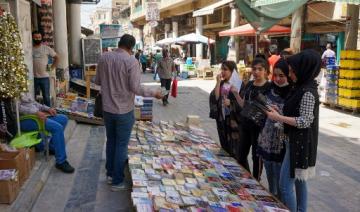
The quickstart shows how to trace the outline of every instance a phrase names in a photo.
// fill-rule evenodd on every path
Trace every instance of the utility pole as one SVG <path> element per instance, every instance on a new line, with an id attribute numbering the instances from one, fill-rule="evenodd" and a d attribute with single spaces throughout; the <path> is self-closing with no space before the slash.
<path id="1" fill-rule="evenodd" d="M 348 50 L 356 50 L 357 48 L 358 31 L 359 27 L 359 5 L 355 5 L 349 4 L 347 6 L 347 19 L 346 23 L 345 40 L 345 49 Z"/>
<path id="2" fill-rule="evenodd" d="M 296 53 L 300 52 L 301 48 L 301 43 L 303 27 L 304 15 L 304 7 L 306 6 L 302 6 L 296 10 L 292 15 L 291 32 L 290 48 L 293 49 L 294 53 Z"/>

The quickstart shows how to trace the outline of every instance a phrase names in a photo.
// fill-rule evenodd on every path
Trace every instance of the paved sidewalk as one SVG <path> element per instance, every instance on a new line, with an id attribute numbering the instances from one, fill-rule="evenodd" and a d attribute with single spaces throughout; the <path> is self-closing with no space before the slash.
<path id="1" fill-rule="evenodd" d="M 131 211 L 130 192 L 111 192 L 105 181 L 104 154 L 105 132 L 104 127 L 85 125 L 79 124 L 74 130 L 74 134 L 67 144 L 69 160 L 76 168 L 76 173 L 69 175 L 64 174 L 55 169 L 51 170 L 50 176 L 32 211 L 84 211 L 119 211 L 123 212 Z M 309 182 L 309 211 L 359 211 L 358 207 L 360 200 L 360 134 L 359 130 L 360 118 L 321 107 L 320 136 L 317 169 L 317 177 Z M 156 100 L 154 104 L 154 120 L 185 121 L 187 114 L 199 115 L 204 129 L 216 140 L 218 141 L 215 121 L 208 118 L 209 107 L 208 102 L 208 95 L 214 86 L 214 80 L 188 80 L 179 82 L 178 97 L 169 99 L 170 103 L 166 108 L 162 106 L 161 101 Z M 142 76 L 144 83 L 154 89 L 159 88 L 160 83 L 154 83 L 150 74 L 146 74 Z"/>

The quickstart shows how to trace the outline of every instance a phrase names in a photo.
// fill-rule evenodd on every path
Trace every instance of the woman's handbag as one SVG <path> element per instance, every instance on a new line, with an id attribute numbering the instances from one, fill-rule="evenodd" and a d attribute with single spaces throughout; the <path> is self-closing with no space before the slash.
<path id="1" fill-rule="evenodd" d="M 96 117 L 103 118 L 103 112 L 102 101 L 102 97 L 100 93 L 99 92 L 95 99 L 94 115 Z"/>

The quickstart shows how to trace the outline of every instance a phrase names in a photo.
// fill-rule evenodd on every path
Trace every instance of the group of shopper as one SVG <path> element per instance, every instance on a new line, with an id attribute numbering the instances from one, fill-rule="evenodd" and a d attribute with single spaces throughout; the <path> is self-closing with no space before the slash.
<path id="1" fill-rule="evenodd" d="M 317 91 L 317 84 L 315 80 L 320 71 L 321 63 L 321 56 L 313 50 L 305 50 L 295 55 L 291 55 L 291 52 L 283 52 L 272 68 L 272 76 L 269 81 L 270 68 L 268 61 L 261 57 L 256 57 L 252 63 L 252 79 L 246 85 L 242 85 L 240 91 L 231 84 L 231 75 L 237 71 L 236 64 L 232 61 L 226 61 L 222 63 L 221 72 L 217 77 L 217 83 L 210 95 L 210 117 L 216 119 L 217 126 L 221 147 L 237 160 L 243 167 L 252 173 L 256 179 L 260 180 L 263 165 L 265 168 L 270 192 L 281 199 L 291 211 L 306 211 L 307 205 L 307 179 L 315 175 L 315 167 L 318 137 L 319 107 L 319 97 Z M 248 155 L 251 149 L 252 155 L 252 162 L 253 166 L 251 171 L 248 161 Z M 259 101 L 262 106 L 258 107 Z M 256 113 L 253 111 L 261 111 Z"/>

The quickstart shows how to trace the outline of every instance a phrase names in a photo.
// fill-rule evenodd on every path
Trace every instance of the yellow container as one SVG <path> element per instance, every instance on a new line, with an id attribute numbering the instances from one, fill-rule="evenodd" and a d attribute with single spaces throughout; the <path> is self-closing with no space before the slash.
<path id="1" fill-rule="evenodd" d="M 343 59 L 347 58 L 347 51 L 346 50 L 342 50 L 340 53 L 340 58 Z"/>
<path id="2" fill-rule="evenodd" d="M 348 60 L 340 60 L 340 65 L 342 68 L 355 69 L 360 69 L 360 59 L 359 61 L 357 60 L 352 60 L 346 59 Z"/>
<path id="3" fill-rule="evenodd" d="M 356 98 L 360 97 L 360 90 L 353 90 L 349 89 L 339 88 L 338 93 L 339 91 L 339 96 L 345 97 L 348 98 Z"/>
<path id="4" fill-rule="evenodd" d="M 355 108 L 360 108 L 360 100 L 355 99 L 351 99 L 343 98 L 339 97 L 338 100 L 338 104 L 345 107 L 352 108 L 357 109 Z"/>
<path id="5" fill-rule="evenodd" d="M 340 72 L 339 75 L 340 78 L 355 79 L 360 79 L 360 70 L 354 70 L 342 69 L 338 72 Z"/>
<path id="6" fill-rule="evenodd" d="M 360 59 L 360 51 L 356 50 L 349 50 L 347 53 L 347 58 L 352 59 Z"/>
<path id="7" fill-rule="evenodd" d="M 360 80 L 355 80 L 343 79 L 339 79 L 338 86 L 342 88 L 345 88 L 356 89 L 360 88 Z"/>

